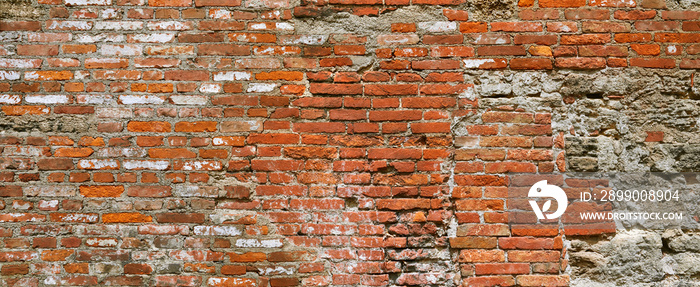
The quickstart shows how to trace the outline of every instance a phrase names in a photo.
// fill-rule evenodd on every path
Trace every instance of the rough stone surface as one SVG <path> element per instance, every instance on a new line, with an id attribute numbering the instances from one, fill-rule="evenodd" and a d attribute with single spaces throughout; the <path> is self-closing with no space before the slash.
<path id="1" fill-rule="evenodd" d="M 685 233 L 680 230 L 668 230 L 661 234 L 655 232 L 636 230 L 618 232 L 612 238 L 588 239 L 572 239 L 569 257 L 571 262 L 572 286 L 698 286 L 697 277 L 700 271 L 697 266 L 699 257 L 697 253 L 698 243 L 696 233 Z"/>
<path id="2" fill-rule="evenodd" d="M 42 17 L 43 11 L 39 9 L 33 4 L 31 0 L 5 0 L 0 3 L 0 19 L 30 19 Z"/>

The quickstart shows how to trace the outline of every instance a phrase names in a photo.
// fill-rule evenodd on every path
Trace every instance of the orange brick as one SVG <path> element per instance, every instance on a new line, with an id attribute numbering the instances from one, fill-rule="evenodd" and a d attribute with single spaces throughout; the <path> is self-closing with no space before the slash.
<path id="1" fill-rule="evenodd" d="M 152 122 L 148 122 L 130 121 L 127 125 L 127 130 L 133 132 L 171 132 L 171 124 L 167 122 L 160 122 L 156 121 Z"/>
<path id="2" fill-rule="evenodd" d="M 119 197 L 123 194 L 124 190 L 124 186 L 80 186 L 80 192 L 82 196 L 89 197 Z"/>
<path id="3" fill-rule="evenodd" d="M 152 217 L 150 216 L 139 213 L 108 213 L 102 215 L 102 219 L 103 223 L 131 223 L 148 222 L 152 222 Z"/>
<path id="4" fill-rule="evenodd" d="M 42 260 L 47 261 L 63 261 L 65 260 L 75 252 L 72 250 L 46 250 L 44 251 L 43 251 L 41 256 Z"/>
<path id="5" fill-rule="evenodd" d="M 92 148 L 60 148 L 55 151 L 54 156 L 59 157 L 86 157 L 91 155 L 94 151 Z"/>

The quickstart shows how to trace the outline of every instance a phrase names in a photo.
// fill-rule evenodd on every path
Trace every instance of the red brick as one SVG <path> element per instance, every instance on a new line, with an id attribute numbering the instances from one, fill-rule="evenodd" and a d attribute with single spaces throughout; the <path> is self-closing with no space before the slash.
<path id="1" fill-rule="evenodd" d="M 481 276 L 477 277 L 469 277 L 465 278 L 463 284 L 470 286 L 480 287 L 484 286 L 515 286 L 515 279 L 511 276 Z"/>
<path id="2" fill-rule="evenodd" d="M 102 221 L 105 223 L 133 223 L 148 222 L 152 222 L 152 217 L 150 216 L 138 213 L 107 213 L 102 215 Z"/>
<path id="3" fill-rule="evenodd" d="M 560 257 L 560 251 L 552 251 L 530 250 L 512 250 L 508 252 L 508 260 L 511 262 L 554 262 L 559 261 Z"/>
<path id="4" fill-rule="evenodd" d="M 171 124 L 167 122 L 146 122 L 130 121 L 127 125 L 127 130 L 134 132 L 171 132 Z"/>
<path id="5" fill-rule="evenodd" d="M 611 40 L 610 34 L 584 34 L 580 35 L 561 35 L 561 45 L 581 45 L 602 44 L 609 43 Z"/>
<path id="6" fill-rule="evenodd" d="M 514 38 L 514 43 L 519 45 L 524 44 L 530 44 L 549 45 L 553 45 L 557 43 L 558 39 L 557 35 L 516 35 Z"/>
<path id="7" fill-rule="evenodd" d="M 89 197 L 119 197 L 123 194 L 124 190 L 124 186 L 107 186 L 98 185 L 94 186 L 80 186 L 80 192 L 82 196 Z"/>
<path id="8" fill-rule="evenodd" d="M 459 69 L 460 65 L 459 61 L 453 60 L 425 60 L 421 61 L 413 61 L 411 65 L 413 69 L 420 70 L 442 70 Z"/>
<path id="9" fill-rule="evenodd" d="M 443 15 L 450 21 L 466 21 L 469 19 L 468 15 L 468 11 L 460 10 L 447 9 L 443 9 Z"/>
<path id="10" fill-rule="evenodd" d="M 530 274 L 530 264 L 524 263 L 486 263 L 484 264 L 475 264 L 475 269 L 476 275 L 488 275 L 511 274 Z"/>
<path id="11" fill-rule="evenodd" d="M 416 30 L 416 25 L 413 23 L 393 23 L 392 22 L 391 27 L 392 32 L 397 33 L 406 33 L 415 32 Z"/>
<path id="12" fill-rule="evenodd" d="M 633 10 L 629 11 L 619 10 L 614 12 L 614 18 L 620 20 L 642 20 L 653 19 L 656 15 L 656 11 L 651 10 L 647 11 Z"/>
<path id="13" fill-rule="evenodd" d="M 520 237 L 510 237 L 506 238 L 499 238 L 499 247 L 502 249 L 552 249 L 562 248 L 561 244 L 555 244 L 555 239 L 547 238 Z"/>
<path id="14" fill-rule="evenodd" d="M 609 10 L 605 9 L 567 9 L 565 12 L 565 18 L 569 20 L 581 20 L 585 19 L 598 20 L 605 20 L 609 19 Z M 558 1 L 556 0 L 550 0 L 553 1 Z"/>
<path id="15" fill-rule="evenodd" d="M 241 4 L 241 0 L 195 0 L 195 5 L 196 7 L 209 6 L 224 6 L 229 7 L 240 6 Z"/>
<path id="16" fill-rule="evenodd" d="M 502 56 L 507 55 L 522 56 L 527 55 L 527 53 L 523 46 L 486 46 L 482 47 L 477 47 L 477 54 L 480 56 Z"/>
<path id="17" fill-rule="evenodd" d="M 539 7 L 546 8 L 562 8 L 577 7 L 581 7 L 586 5 L 586 1 L 584 0 L 540 0 L 538 1 Z"/>
<path id="18" fill-rule="evenodd" d="M 250 55 L 250 50 L 249 46 L 238 45 L 232 44 L 199 44 L 198 47 L 198 52 L 200 55 L 215 56 L 239 56 Z"/>
<path id="19" fill-rule="evenodd" d="M 545 69 L 551 69 L 553 68 L 551 59 L 541 58 L 516 58 L 511 60 L 510 65 L 512 69 L 536 70 Z"/>
<path id="20" fill-rule="evenodd" d="M 17 45 L 17 55 L 34 56 L 53 56 L 58 55 L 59 51 L 58 46 L 54 45 Z"/>
<path id="21" fill-rule="evenodd" d="M 635 21 L 635 28 L 639 31 L 673 31 L 679 29 L 679 23 L 672 21 Z M 684 31 L 688 27 L 693 27 L 687 23 L 692 23 L 693 22 L 683 22 Z"/>
<path id="22" fill-rule="evenodd" d="M 41 255 L 41 259 L 45 261 L 65 261 L 69 256 L 73 255 L 74 251 L 75 250 L 44 250 Z"/>
<path id="23" fill-rule="evenodd" d="M 627 48 L 623 46 L 609 46 L 593 45 L 588 46 L 579 46 L 579 56 L 586 57 L 606 57 L 610 56 L 617 57 L 627 57 L 628 53 Z"/>
<path id="24" fill-rule="evenodd" d="M 601 69 L 606 67 L 606 62 L 604 58 L 556 58 L 555 64 L 557 67 L 571 69 Z"/>
<path id="25" fill-rule="evenodd" d="M 153 0 L 149 1 L 149 6 L 164 7 L 182 7 L 191 6 L 192 2 L 192 0 Z"/>
<path id="26" fill-rule="evenodd" d="M 667 7 L 665 1 L 666 0 L 641 0 L 641 6 L 642 8 L 653 9 L 666 9 Z"/>
<path id="27" fill-rule="evenodd" d="M 591 21 L 587 21 L 582 23 L 582 28 L 583 32 L 590 33 L 613 33 L 630 32 L 630 28 L 629 24 L 625 23 L 596 22 Z"/>
<path id="28" fill-rule="evenodd" d="M 461 262 L 505 262 L 505 253 L 500 250 L 495 250 L 473 249 L 469 249 L 467 250 L 461 250 L 459 256 L 458 261 Z"/>
<path id="29" fill-rule="evenodd" d="M 696 11 L 662 11 L 661 14 L 662 18 L 666 20 L 696 20 L 700 18 L 700 12 Z"/>
<path id="30" fill-rule="evenodd" d="M 488 28 L 487 23 L 483 22 L 461 22 L 459 28 L 460 32 L 465 33 L 483 33 L 488 31 Z"/>
<path id="31" fill-rule="evenodd" d="M 408 95 L 418 95 L 418 85 L 403 84 L 395 85 L 389 85 L 369 84 L 365 86 L 365 94 L 369 95 L 378 96 L 385 96 Z"/>
<path id="32" fill-rule="evenodd" d="M 29 265 L 27 264 L 17 264 L 9 265 L 5 264 L 0 271 L 0 274 L 7 276 L 18 275 L 25 275 L 29 273 Z"/>
<path id="33" fill-rule="evenodd" d="M 679 65 L 680 68 L 683 69 L 696 69 L 700 67 L 700 60 L 688 59 L 682 59 Z"/>
<path id="34" fill-rule="evenodd" d="M 417 134 L 426 133 L 450 133 L 451 129 L 450 123 L 411 123 L 411 129 L 413 133 L 419 133 Z"/>
<path id="35" fill-rule="evenodd" d="M 559 19 L 559 11 L 555 9 L 539 9 L 535 10 L 531 9 L 522 9 L 519 13 L 519 17 L 524 20 L 554 20 Z M 524 1 L 533 1 L 531 0 L 521 0 Z M 549 28 L 548 31 L 553 32 L 549 30 Z"/>
<path id="36" fill-rule="evenodd" d="M 502 31 L 507 32 L 539 32 L 543 31 L 542 23 L 530 22 L 490 22 L 492 32 Z"/>
<path id="37" fill-rule="evenodd" d="M 690 33 L 659 33 L 657 32 L 654 37 L 654 40 L 657 42 L 683 43 L 696 43 L 700 42 L 700 34 Z"/>
<path id="38" fill-rule="evenodd" d="M 655 44 L 631 44 L 631 46 L 632 50 L 636 52 L 639 55 L 647 55 L 656 56 L 660 55 L 661 51 L 660 46 Z"/>
<path id="39" fill-rule="evenodd" d="M 652 68 L 671 69 L 676 67 L 676 61 L 673 59 L 667 59 L 659 58 L 655 59 L 637 58 L 632 58 L 629 60 L 631 66 L 635 66 L 648 68 Z"/>
<path id="40" fill-rule="evenodd" d="M 574 33 L 579 31 L 578 26 L 576 22 L 548 22 L 547 24 L 547 28 L 548 32 L 559 33 Z"/>
<path id="41" fill-rule="evenodd" d="M 189 70 L 181 70 L 177 71 L 164 71 L 164 79 L 171 81 L 204 81 L 209 80 L 209 74 L 207 71 Z"/>
<path id="42" fill-rule="evenodd" d="M 341 94 L 345 95 L 356 94 L 362 94 L 362 85 L 358 84 L 336 84 L 314 83 L 310 84 L 309 92 L 316 94 Z"/>
<path id="43" fill-rule="evenodd" d="M 0 31 L 37 31 L 41 30 L 41 23 L 37 21 L 0 21 Z"/>
<path id="44" fill-rule="evenodd" d="M 461 47 L 446 46 L 442 47 L 432 47 L 430 52 L 431 56 L 436 57 L 470 57 L 474 56 L 474 49 L 471 47 Z"/>

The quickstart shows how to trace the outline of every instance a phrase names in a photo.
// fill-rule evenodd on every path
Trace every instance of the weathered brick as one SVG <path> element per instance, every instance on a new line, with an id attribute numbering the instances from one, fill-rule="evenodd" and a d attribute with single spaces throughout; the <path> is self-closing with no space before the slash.
<path id="1" fill-rule="evenodd" d="M 630 97 L 643 108 L 650 73 L 642 70 L 664 68 L 684 82 L 663 81 L 665 91 L 682 96 L 654 100 L 655 105 L 674 108 L 678 101 L 692 100 L 693 69 L 700 68 L 699 12 L 660 0 L 518 0 L 511 8 L 462 0 L 297 0 L 37 0 L 48 16 L 39 22 L 21 13 L 0 21 L 0 106 L 4 117 L 0 149 L 0 209 L 2 247 L 0 272 L 6 285 L 239 286 L 399 286 L 568 286 L 570 277 L 560 274 L 576 261 L 563 242 L 562 235 L 588 236 L 614 232 L 614 226 L 598 223 L 592 228 L 565 228 L 538 223 L 529 211 L 523 217 L 528 224 L 511 224 L 510 207 L 529 209 L 527 201 L 509 198 L 509 184 L 520 184 L 517 173 L 546 173 L 597 167 L 595 160 L 572 155 L 570 146 L 577 138 L 605 136 L 624 145 L 631 138 L 614 136 L 623 125 L 641 150 L 680 145 L 674 127 L 662 124 L 644 129 L 618 122 L 636 121 L 625 104 L 605 112 L 619 123 L 590 128 L 598 108 L 577 115 L 574 127 L 560 124 L 569 110 L 601 97 L 604 103 Z M 444 19 L 380 19 L 410 4 Z M 626 74 L 636 89 L 616 89 L 600 79 L 618 73 Z M 325 32 L 326 16 L 340 13 L 358 15 L 336 21 L 333 34 Z M 448 249 L 454 251 L 455 263 L 435 255 Z M 385 25 L 386 31 L 356 28 Z"/>

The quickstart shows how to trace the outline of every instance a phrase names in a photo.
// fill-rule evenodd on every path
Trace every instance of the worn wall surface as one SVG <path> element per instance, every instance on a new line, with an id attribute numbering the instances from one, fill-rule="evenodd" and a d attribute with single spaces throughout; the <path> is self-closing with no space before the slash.
<path id="1" fill-rule="evenodd" d="M 515 225 L 508 220 L 507 186 L 513 173 L 543 173 L 559 180 L 566 171 L 685 172 L 700 170 L 700 87 L 694 73 L 700 66 L 700 4 L 689 0 L 62 0 L 4 0 L 0 2 L 0 266 L 1 286 L 345 286 L 699 286 L 700 236 L 692 228 L 665 231 L 543 228 L 537 224 Z"/>

